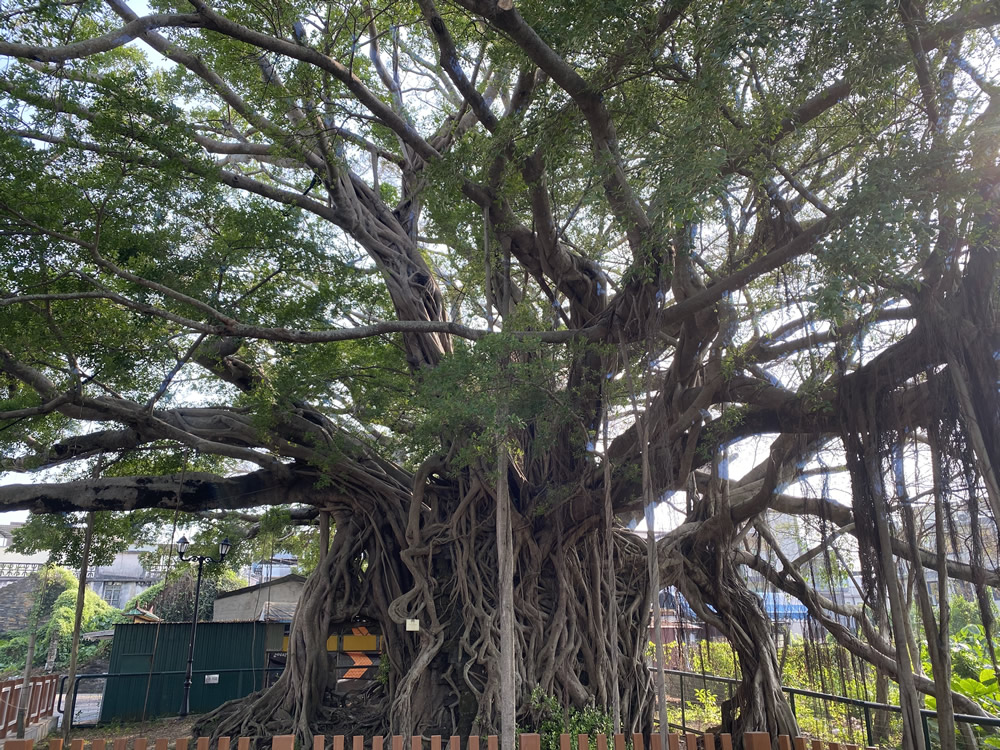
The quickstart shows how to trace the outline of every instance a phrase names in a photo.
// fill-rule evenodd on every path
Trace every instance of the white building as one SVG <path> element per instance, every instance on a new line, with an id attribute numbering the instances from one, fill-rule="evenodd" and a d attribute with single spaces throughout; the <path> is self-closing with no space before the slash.
<path id="1" fill-rule="evenodd" d="M 270 558 L 252 562 L 246 572 L 246 577 L 251 585 L 264 583 L 289 576 L 295 573 L 298 565 L 298 560 L 296 556 L 288 553 L 279 553 Z"/>
<path id="2" fill-rule="evenodd" d="M 40 569 L 48 561 L 48 553 L 42 552 L 27 555 L 11 551 L 10 547 L 13 540 L 13 530 L 24 524 L 18 523 L 0 525 L 0 588 L 18 580 L 23 579 Z"/>
<path id="3" fill-rule="evenodd" d="M 145 568 L 140 559 L 141 554 L 155 551 L 154 547 L 140 547 L 129 549 L 116 555 L 112 564 L 105 566 L 94 566 L 88 572 L 88 587 L 113 607 L 122 608 L 131 599 L 161 580 L 164 574 L 162 570 Z"/>

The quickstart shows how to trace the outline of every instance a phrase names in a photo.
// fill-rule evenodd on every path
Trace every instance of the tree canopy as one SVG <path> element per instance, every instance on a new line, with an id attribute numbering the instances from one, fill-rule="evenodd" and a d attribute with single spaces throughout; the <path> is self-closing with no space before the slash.
<path id="1" fill-rule="evenodd" d="M 974 588 L 988 635 L 1000 501 L 997 377 L 998 4 L 973 0 L 672 0 L 654 3 L 534 0 L 420 0 L 401 2 L 160 0 L 142 9 L 123 0 L 47 2 L 0 5 L 0 234 L 0 469 L 45 472 L 40 482 L 0 486 L 0 509 L 52 513 L 164 510 L 239 521 L 251 538 L 269 525 L 254 509 L 280 505 L 281 523 L 332 523 L 336 535 L 310 577 L 293 627 L 288 668 L 275 688 L 205 719 L 217 734 L 261 727 L 309 736 L 315 728 L 481 733 L 499 722 L 501 630 L 514 641 L 519 718 L 529 717 L 534 687 L 576 708 L 597 704 L 636 732 L 651 727 L 652 690 L 643 658 L 651 589 L 672 584 L 736 649 L 743 683 L 724 707 L 726 728 L 795 732 L 766 615 L 747 575 L 799 598 L 841 646 L 900 683 L 906 747 L 921 747 L 918 692 L 936 695 L 946 749 L 954 712 L 983 713 L 980 705 L 949 688 L 948 579 Z M 389 678 L 364 706 L 335 705 L 323 646 L 331 625 L 364 614 L 384 629 Z M 864 595 L 857 608 L 825 595 L 805 570 L 838 544 Z M 665 499 L 678 505 L 683 521 L 649 548 L 622 525 Z M 932 675 L 924 674 L 909 619 L 915 607 L 931 640 Z M 791 552 L 776 529 L 785 515 L 800 519 L 802 549 Z M 406 618 L 421 620 L 419 636 L 404 631 Z"/>

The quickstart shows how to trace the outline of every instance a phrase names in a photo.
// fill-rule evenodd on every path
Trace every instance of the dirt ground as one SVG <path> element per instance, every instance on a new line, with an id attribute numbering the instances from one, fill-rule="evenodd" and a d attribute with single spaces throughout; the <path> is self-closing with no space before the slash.
<path id="1" fill-rule="evenodd" d="M 170 746 L 174 747 L 174 739 L 191 737 L 191 731 L 197 716 L 190 716 L 183 718 L 159 719 L 146 721 L 145 725 L 138 723 L 132 723 L 116 725 L 112 724 L 89 729 L 74 729 L 71 733 L 71 739 L 82 739 L 89 743 L 101 739 L 109 741 L 117 739 L 127 739 L 130 749 L 135 738 L 146 738 L 151 750 L 155 739 L 164 738 L 170 740 Z M 60 735 L 54 733 L 49 737 L 56 737 Z"/>

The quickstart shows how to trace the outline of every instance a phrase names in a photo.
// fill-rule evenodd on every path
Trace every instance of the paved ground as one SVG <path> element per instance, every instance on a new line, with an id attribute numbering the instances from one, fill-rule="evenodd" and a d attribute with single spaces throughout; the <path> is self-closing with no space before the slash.
<path id="1" fill-rule="evenodd" d="M 55 717 L 45 717 L 42 721 L 26 727 L 24 740 L 32 740 L 37 744 L 44 744 L 44 738 L 56 727 L 56 721 Z M 0 741 L 0 750 L 5 747 L 5 743 L 9 740 L 15 739 L 13 730 L 9 736 Z"/>
<path id="2" fill-rule="evenodd" d="M 89 724 L 96 723 L 99 717 L 102 698 L 102 694 L 79 694 L 77 697 L 74 712 L 74 724 Z M 60 717 L 63 715 L 57 712 Z M 66 698 L 64 698 L 64 708 Z"/>

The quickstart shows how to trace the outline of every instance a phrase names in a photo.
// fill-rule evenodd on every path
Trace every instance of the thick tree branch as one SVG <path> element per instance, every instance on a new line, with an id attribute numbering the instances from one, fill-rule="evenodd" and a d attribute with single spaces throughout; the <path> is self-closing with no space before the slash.
<path id="1" fill-rule="evenodd" d="M 852 75 L 847 75 L 815 94 L 785 116 L 776 130 L 766 141 L 761 149 L 769 149 L 784 138 L 820 116 L 850 96 L 856 90 Z M 974 29 L 988 27 L 1000 23 L 1000 10 L 994 3 L 983 3 L 958 12 L 936 24 L 919 37 L 917 44 L 925 52 L 933 50 L 948 43 L 954 38 Z M 884 61 L 883 68 L 886 72 L 905 63 L 909 57 L 911 48 L 908 42 L 896 47 Z M 740 155 L 728 161 L 723 171 L 737 172 L 750 157 Z"/>
<path id="2" fill-rule="evenodd" d="M 461 6 L 484 17 L 516 42 L 530 59 L 572 97 L 589 123 L 595 150 L 595 160 L 604 177 L 605 192 L 610 206 L 625 226 L 634 257 L 638 261 L 644 261 L 651 249 L 645 244 L 652 241 L 651 224 L 629 183 L 619 151 L 614 123 L 598 91 L 576 72 L 574 67 L 561 58 L 520 15 L 516 9 L 503 10 L 495 0 L 458 0 Z"/>
<path id="3" fill-rule="evenodd" d="M 271 505 L 314 504 L 323 496 L 316 491 L 316 476 L 279 476 L 267 471 L 259 471 L 229 478 L 199 472 L 149 477 L 109 477 L 54 484 L 13 484 L 0 486 L 0 511 L 26 510 L 36 513 L 59 513 L 77 511 L 126 511 L 153 508 L 191 512 L 206 510 L 230 510 Z"/>
<path id="4" fill-rule="evenodd" d="M 198 14 L 156 14 L 142 17 L 135 16 L 119 29 L 110 32 L 102 36 L 57 47 L 23 44 L 0 39 L 0 55 L 46 63 L 61 63 L 90 56 L 109 51 L 129 43 L 142 34 L 156 28 L 178 27 L 183 28 L 198 28 L 204 26 L 204 19 Z"/>

